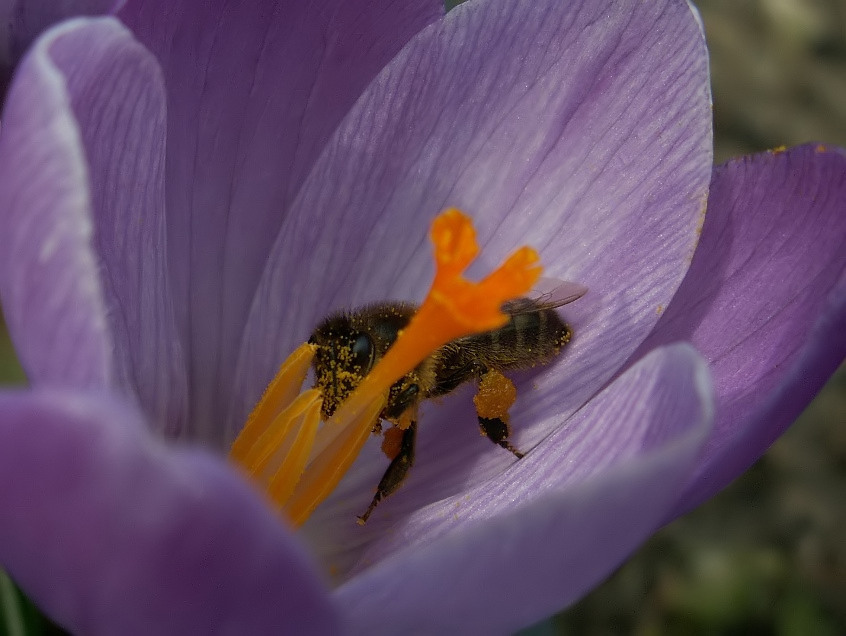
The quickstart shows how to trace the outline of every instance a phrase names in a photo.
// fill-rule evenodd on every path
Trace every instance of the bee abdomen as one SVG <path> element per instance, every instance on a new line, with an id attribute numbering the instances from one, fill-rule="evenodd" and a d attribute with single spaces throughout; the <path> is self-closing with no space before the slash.
<path id="1" fill-rule="evenodd" d="M 479 340 L 484 338 L 488 341 L 480 344 L 487 362 L 491 366 L 503 369 L 524 368 L 545 362 L 554 357 L 569 340 L 572 332 L 553 309 L 544 309 L 538 311 L 514 314 L 506 325 L 499 329 L 478 336 Z"/>

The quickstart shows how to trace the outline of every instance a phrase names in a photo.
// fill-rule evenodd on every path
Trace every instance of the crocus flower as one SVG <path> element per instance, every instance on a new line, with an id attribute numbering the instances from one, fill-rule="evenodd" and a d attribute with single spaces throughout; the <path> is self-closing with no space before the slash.
<path id="1" fill-rule="evenodd" d="M 6 99 L 0 136 L 0 288 L 4 312 L 32 388 L 0 394 L 0 565 L 57 622 L 79 633 L 382 633 L 515 630 L 538 620 L 583 595 L 661 525 L 718 491 L 752 463 L 805 406 L 845 356 L 846 158 L 839 149 L 811 145 L 730 162 L 712 171 L 707 55 L 700 23 L 686 2 L 588 2 L 472 0 L 445 15 L 435 2 L 216 2 L 128 2 L 112 17 L 71 19 L 41 34 L 20 62 Z M 548 276 L 585 284 L 591 292 L 564 312 L 576 335 L 554 366 L 518 376 L 519 397 L 512 412 L 515 446 L 530 451 L 522 461 L 478 437 L 468 390 L 423 409 L 416 466 L 403 490 L 379 507 L 365 528 L 356 524 L 385 465 L 374 438 L 335 492 L 296 533 L 225 458 L 229 445 L 279 364 L 329 310 L 389 298 L 421 300 L 433 272 L 425 233 L 433 216 L 453 205 L 473 215 L 486 269 L 520 244 L 538 248 Z"/>

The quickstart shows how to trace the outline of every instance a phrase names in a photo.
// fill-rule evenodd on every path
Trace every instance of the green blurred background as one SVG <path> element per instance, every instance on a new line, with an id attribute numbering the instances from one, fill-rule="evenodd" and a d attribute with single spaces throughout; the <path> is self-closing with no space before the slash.
<path id="1" fill-rule="evenodd" d="M 826 635 L 846 634 L 846 369 L 842 368 L 800 419 L 748 473 L 711 501 L 661 531 L 605 583 L 578 604 L 526 633 L 539 634 L 732 635 L 737 634 Z M 846 0 L 701 0 L 697 3 L 704 21 L 711 51 L 717 163 L 733 156 L 813 140 L 846 146 Z M 25 381 L 4 328 L 0 324 L 0 384 L 20 384 Z M 38 631 L 53 629 L 30 615 L 26 621 Z M 9 598 L 9 582 L 0 576 L 0 600 Z M 0 635 L 6 629 L 0 602 Z"/>

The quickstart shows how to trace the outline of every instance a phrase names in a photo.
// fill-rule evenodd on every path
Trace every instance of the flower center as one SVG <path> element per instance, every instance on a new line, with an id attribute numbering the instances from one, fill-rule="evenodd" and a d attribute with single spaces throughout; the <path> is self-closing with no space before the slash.
<path id="1" fill-rule="evenodd" d="M 316 388 L 299 392 L 315 353 L 315 345 L 303 343 L 283 363 L 231 448 L 230 458 L 264 489 L 277 508 L 281 509 L 294 525 L 301 525 L 319 504 L 332 492 L 356 458 L 385 406 L 391 386 L 437 349 L 457 338 L 494 329 L 506 323 L 507 318 L 500 309 L 504 302 L 524 295 L 540 277 L 541 269 L 536 251 L 528 247 L 519 248 L 496 270 L 479 282 L 470 282 L 461 275 L 480 252 L 469 217 L 455 209 L 448 209 L 433 220 L 430 235 L 434 248 L 436 271 L 429 293 L 412 319 L 383 357 L 331 417 L 320 426 L 322 397 Z"/>

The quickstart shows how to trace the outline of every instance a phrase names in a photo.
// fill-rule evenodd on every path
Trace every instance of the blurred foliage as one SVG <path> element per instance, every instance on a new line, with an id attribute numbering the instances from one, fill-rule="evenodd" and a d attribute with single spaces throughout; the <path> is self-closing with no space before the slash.
<path id="1" fill-rule="evenodd" d="M 1 315 L 0 318 L 0 386 L 17 385 L 26 383 L 26 377 L 15 355 L 12 343 Z"/>
<path id="2" fill-rule="evenodd" d="M 61 636 L 67 633 L 41 614 L 34 604 L 21 593 L 7 576 L 0 570 L 0 636 Z"/>
<path id="3" fill-rule="evenodd" d="M 789 146 L 815 140 L 846 147 L 846 0 L 700 0 L 694 3 L 699 7 L 705 26 L 711 57 L 715 126 L 715 161 L 719 163 L 729 158 L 783 145 Z"/>
<path id="4" fill-rule="evenodd" d="M 749 472 L 714 499 L 661 531 L 603 585 L 570 609 L 529 630 L 525 634 L 737 635 L 820 636 L 846 634 L 846 518 L 846 369 L 841 369 L 798 421 Z M 697 3 L 705 24 L 711 54 L 715 125 L 715 161 L 721 162 L 733 156 L 814 140 L 846 146 L 846 0 L 701 0 Z M 62 633 L 35 610 L 0 572 L 0 634 L 16 635 L 22 624 L 29 635 Z M 25 380 L 4 327 L 0 323 L 0 384 L 23 384 Z"/>

